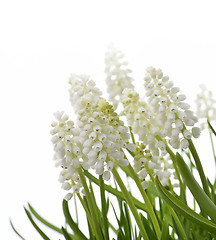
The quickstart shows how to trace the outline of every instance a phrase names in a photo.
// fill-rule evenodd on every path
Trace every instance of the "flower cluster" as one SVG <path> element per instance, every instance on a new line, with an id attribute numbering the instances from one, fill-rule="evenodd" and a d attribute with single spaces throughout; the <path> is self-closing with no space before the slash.
<path id="1" fill-rule="evenodd" d="M 135 153 L 134 162 L 134 169 L 137 173 L 142 181 L 142 185 L 145 190 L 148 187 L 149 181 L 156 176 L 158 176 L 159 179 L 164 186 L 169 185 L 170 179 L 172 175 L 174 179 L 175 178 L 175 172 L 171 161 L 169 157 L 167 156 L 153 156 L 150 150 L 142 143 L 137 143 L 136 150 L 135 148 L 134 155 Z"/>
<path id="2" fill-rule="evenodd" d="M 151 67 L 147 69 L 144 87 L 145 87 L 146 99 L 141 99 L 139 95 L 134 89 L 132 84 L 132 80 L 128 75 L 131 71 L 125 67 L 127 63 L 123 62 L 123 54 L 111 47 L 106 55 L 106 67 L 108 91 L 110 95 L 110 100 L 115 106 L 112 105 L 103 98 L 100 90 L 96 87 L 95 82 L 86 75 L 79 75 L 73 74 L 68 82 L 71 86 L 69 92 L 72 105 L 77 118 L 76 123 L 70 121 L 68 116 L 62 112 L 57 112 L 55 115 L 57 121 L 52 124 L 53 129 L 51 131 L 55 154 L 56 166 L 61 166 L 62 168 L 59 179 L 62 184 L 62 188 L 69 190 L 72 188 L 72 192 L 79 192 L 82 185 L 79 174 L 81 169 L 88 170 L 94 170 L 96 174 L 102 175 L 104 180 L 109 180 L 111 176 L 111 172 L 115 165 L 127 166 L 129 162 L 122 149 L 127 149 L 134 154 L 134 169 L 141 179 L 144 188 L 148 188 L 148 180 L 157 175 L 164 186 L 170 184 L 170 177 L 175 174 L 167 149 L 169 143 L 174 149 L 183 148 L 187 148 L 192 137 L 198 137 L 200 133 L 200 129 L 194 126 L 198 119 L 190 109 L 190 105 L 185 102 L 186 96 L 179 93 L 179 88 L 174 87 L 168 76 L 163 76 L 162 70 Z M 115 111 L 115 109 L 120 101 L 123 105 L 123 110 L 121 114 L 126 117 L 128 124 L 131 128 L 133 133 L 139 137 L 136 144 L 129 143 L 130 137 L 128 129 Z M 72 194 L 66 196 L 67 199 L 71 198 Z"/>
<path id="3" fill-rule="evenodd" d="M 156 70 L 155 68 L 151 67 L 147 69 L 146 75 L 144 79 L 145 83 L 146 96 L 151 107 L 152 111 L 157 119 L 158 123 L 158 127 L 160 130 L 160 136 L 164 138 L 168 137 L 170 145 L 174 148 L 178 149 L 180 147 L 184 149 L 189 146 L 188 140 L 192 138 L 192 136 L 196 138 L 200 136 L 200 129 L 194 126 L 198 119 L 190 109 L 190 105 L 185 102 L 186 96 L 182 94 L 179 94 L 180 89 L 178 87 L 174 87 L 172 81 L 170 81 L 168 76 L 163 76 L 163 73 L 161 69 Z"/>
<path id="4" fill-rule="evenodd" d="M 201 87 L 201 91 L 197 96 L 196 102 L 197 106 L 197 115 L 199 118 L 200 119 L 206 119 L 211 122 L 216 120 L 216 105 L 215 107 L 216 101 L 213 97 L 212 91 L 207 90 L 205 86 L 203 85 L 199 87 Z M 207 123 L 206 121 L 201 124 L 201 128 L 203 129 L 207 127 Z"/>
<path id="5" fill-rule="evenodd" d="M 166 146 L 164 142 L 157 139 L 157 135 L 161 135 L 160 134 L 158 126 L 158 121 L 154 114 L 146 103 L 140 99 L 139 94 L 132 89 L 125 89 L 123 92 L 123 97 L 122 101 L 124 108 L 121 114 L 126 116 L 128 123 L 128 125 L 132 127 L 133 133 L 139 136 L 139 140 L 141 143 L 137 143 L 136 149 L 134 153 L 134 168 L 143 182 L 142 183 L 144 188 L 148 187 L 149 174 L 153 176 L 157 175 L 161 181 L 163 185 L 168 185 L 170 177 L 174 173 L 172 164 L 170 160 L 169 156 L 167 156 Z"/>
<path id="6" fill-rule="evenodd" d="M 158 140 L 154 137 L 158 134 L 159 134 L 156 128 L 155 129 L 156 124 L 154 124 L 155 119 L 153 118 L 153 114 L 146 103 L 146 102 L 140 100 L 139 94 L 132 89 L 124 89 L 123 94 L 122 101 L 124 109 L 121 114 L 126 116 L 128 123 L 128 125 L 132 127 L 133 133 L 137 134 L 139 136 L 139 140 L 143 142 L 149 146 L 154 155 L 159 155 L 158 146 L 157 148 L 158 142 Z M 163 151 L 165 151 L 165 148 L 163 148 Z"/>
<path id="7" fill-rule="evenodd" d="M 55 150 L 54 159 L 56 162 L 56 167 L 62 167 L 62 171 L 60 173 L 59 180 L 62 184 L 62 188 L 69 191 L 72 187 L 72 192 L 78 192 L 82 185 L 78 174 L 77 169 L 80 165 L 81 147 L 76 139 L 79 137 L 79 131 L 74 126 L 74 122 L 70 120 L 68 116 L 62 111 L 57 111 L 54 115 L 57 121 L 56 121 L 51 124 L 52 126 L 51 134 L 53 135 L 51 140 L 54 145 L 54 152 Z M 65 198 L 69 200 L 73 196 L 70 192 Z"/>
<path id="8" fill-rule="evenodd" d="M 169 80 L 169 76 L 163 76 L 163 72 L 152 67 L 149 67 L 147 71 L 145 78 L 144 77 L 145 85 L 144 83 L 146 98 L 144 99 L 140 98 L 139 94 L 133 89 L 124 89 L 122 97 L 122 101 L 124 109 L 121 115 L 125 115 L 129 126 L 131 126 L 133 133 L 139 137 L 139 141 L 143 142 L 148 148 L 143 152 L 147 151 L 150 158 L 140 157 L 140 158 L 143 163 L 143 168 L 140 168 L 140 161 L 137 161 L 139 154 L 135 153 L 134 167 L 140 176 L 147 170 L 145 168 L 148 164 L 152 170 L 153 168 L 153 174 L 159 175 L 163 184 L 168 184 L 169 177 L 174 173 L 172 170 L 172 165 L 170 165 L 170 172 L 168 169 L 165 162 L 170 160 L 170 157 L 167 155 L 166 146 L 169 143 L 173 148 L 177 149 L 181 148 L 184 149 L 189 147 L 189 140 L 193 137 L 199 137 L 200 133 L 200 129 L 194 126 L 198 119 L 190 109 L 190 105 L 185 102 L 186 96 L 179 93 L 179 88 L 173 86 L 173 82 Z"/>
<path id="9" fill-rule="evenodd" d="M 66 180 L 73 179 L 72 186 L 75 181 L 76 188 L 75 192 L 79 192 L 80 185 L 79 176 L 77 170 L 78 166 L 86 170 L 94 169 L 97 175 L 103 175 L 103 180 L 109 180 L 111 176 L 110 172 L 116 162 L 121 165 L 125 166 L 129 164 L 121 148 L 127 148 L 134 149 L 133 144 L 128 143 L 130 136 L 128 132 L 128 128 L 124 126 L 124 122 L 120 120 L 112 105 L 109 104 L 106 100 L 101 97 L 101 92 L 96 87 L 94 82 L 87 76 L 72 75 L 69 82 L 72 86 L 70 90 L 70 98 L 77 116 L 76 126 L 70 121 L 68 121 L 68 117 L 62 113 L 58 113 L 57 116 L 58 123 L 53 124 L 54 128 L 52 131 L 54 147 L 58 161 L 58 165 L 60 164 L 64 169 L 59 180 L 63 181 L 63 188 L 69 191 L 71 185 L 65 183 Z"/>
<path id="10" fill-rule="evenodd" d="M 111 101 L 115 109 L 121 101 L 122 97 L 122 93 L 125 88 L 130 88 L 134 89 L 134 87 L 132 83 L 133 79 L 128 75 L 131 73 L 131 70 L 127 68 L 128 63 L 124 60 L 124 56 L 122 52 L 117 50 L 112 46 L 111 45 L 106 54 L 105 61 L 106 66 L 105 70 L 106 76 L 107 74 L 106 81 L 107 87 L 107 91 L 109 95 L 109 101 Z"/>

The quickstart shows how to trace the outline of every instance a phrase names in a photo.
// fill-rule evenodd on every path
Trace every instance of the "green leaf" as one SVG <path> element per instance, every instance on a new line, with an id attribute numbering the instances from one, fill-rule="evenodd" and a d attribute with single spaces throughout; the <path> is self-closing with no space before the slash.
<path id="1" fill-rule="evenodd" d="M 125 233 L 127 233 L 126 235 L 128 240 L 131 240 L 132 236 L 131 238 L 132 233 L 131 220 L 129 210 L 125 201 L 123 204 L 124 207 L 125 217 L 126 222 L 125 227 Z"/>
<path id="2" fill-rule="evenodd" d="M 216 137 L 216 132 L 208 120 L 207 121 L 207 122 L 211 130 Z"/>
<path id="3" fill-rule="evenodd" d="M 102 214 L 98 206 L 97 205 L 96 199 L 94 193 L 93 186 L 92 188 L 92 183 L 93 182 L 89 181 L 89 186 L 91 198 L 94 206 L 94 208 L 96 211 L 96 215 L 99 225 L 100 223 L 100 219 Z"/>
<path id="4" fill-rule="evenodd" d="M 117 197 L 122 198 L 120 199 L 125 200 L 125 198 L 123 194 L 121 194 L 123 193 L 114 188 L 106 184 L 104 184 L 104 186 L 105 190 L 109 192 Z M 132 196 L 133 200 L 134 203 L 136 207 L 146 212 L 147 212 L 147 210 L 145 204 L 143 204 L 143 203 Z M 93 182 L 99 186 L 99 180 L 91 174 L 88 171 L 84 170 L 84 173 L 86 177 L 87 177 Z"/>
<path id="5" fill-rule="evenodd" d="M 209 179 L 207 179 L 209 186 L 211 190 L 212 201 L 213 201 L 215 205 L 216 203 L 216 195 L 214 185 L 212 184 L 211 183 Z"/>
<path id="6" fill-rule="evenodd" d="M 95 239 L 93 233 L 90 222 L 89 221 L 88 217 L 87 218 L 88 229 L 89 231 L 90 240 L 94 240 Z M 83 200 L 88 209 L 89 209 L 89 207 L 85 196 L 83 196 Z"/>
<path id="7" fill-rule="evenodd" d="M 185 234 L 185 238 L 184 238 L 178 225 L 178 224 L 173 217 L 172 215 L 173 225 L 173 227 L 180 240 L 186 240 L 187 239 Z"/>
<path id="8" fill-rule="evenodd" d="M 102 220 L 103 224 L 104 234 L 105 240 L 109 240 L 109 230 L 108 223 L 107 212 L 108 214 L 107 209 L 107 207 L 105 194 L 104 181 L 102 175 L 99 176 L 100 190 L 101 202 Z"/>
<path id="9" fill-rule="evenodd" d="M 216 225 L 207 219 L 200 215 L 195 212 L 191 209 L 185 204 L 175 197 L 165 189 L 159 181 L 157 177 L 155 181 L 156 185 L 156 186 L 163 199 L 175 210 L 181 214 L 188 219 L 189 219 L 193 222 L 212 233 L 216 234 Z"/>
<path id="10" fill-rule="evenodd" d="M 153 240 L 157 240 L 157 236 L 156 236 L 154 231 L 152 230 L 150 226 L 149 227 L 150 222 L 148 221 L 147 220 L 141 213 L 140 216 L 141 214 L 141 219 L 143 223 L 145 229 L 149 238 L 149 239 Z"/>
<path id="11" fill-rule="evenodd" d="M 162 231 L 160 240 L 169 239 L 169 230 L 168 225 L 165 217 L 163 220 Z"/>
<path id="12" fill-rule="evenodd" d="M 87 240 L 86 236 L 81 232 L 78 226 L 73 220 L 70 214 L 68 206 L 68 202 L 65 200 L 63 200 L 63 209 L 64 215 L 66 219 L 66 221 L 71 228 L 73 230 L 74 234 L 78 236 L 80 240 Z"/>
<path id="13" fill-rule="evenodd" d="M 53 230 L 59 233 L 62 233 L 61 229 L 57 227 L 50 223 L 40 216 L 30 204 L 31 203 L 28 203 L 29 209 L 34 216 L 41 222 L 45 225 L 52 229 Z"/>
<path id="14" fill-rule="evenodd" d="M 210 194 L 207 181 L 202 165 L 198 154 L 194 145 L 191 139 L 187 141 L 189 142 L 189 148 L 192 155 L 194 159 L 196 166 L 196 168 L 199 174 L 202 184 L 204 190 L 206 194 L 210 197 Z M 177 153 L 178 156 L 182 156 L 180 155 Z"/>
<path id="15" fill-rule="evenodd" d="M 115 209 L 112 203 L 111 203 L 113 210 L 115 216 L 118 223 L 119 228 L 118 232 L 119 230 L 118 235 L 119 238 L 120 236 L 123 237 L 124 240 L 124 234 L 122 230 L 120 221 L 117 216 Z"/>
<path id="16" fill-rule="evenodd" d="M 177 163 L 181 174 L 186 185 L 187 185 L 191 192 L 194 197 L 198 203 L 202 211 L 206 213 L 212 220 L 214 222 L 216 222 L 216 207 L 215 205 L 203 190 L 199 185 L 192 174 L 191 173 L 187 165 L 184 161 L 182 157 L 178 152 L 176 155 L 176 157 Z"/>
<path id="17" fill-rule="evenodd" d="M 64 236 L 66 240 L 72 240 L 72 239 L 69 234 L 63 226 L 61 229 Z"/>
<path id="18" fill-rule="evenodd" d="M 34 221 L 32 217 L 30 212 L 24 207 L 26 213 L 30 221 L 34 227 L 44 240 L 50 240 L 50 238 L 48 238 L 46 234 L 40 229 Z"/>
<path id="19" fill-rule="evenodd" d="M 9 220 L 10 222 L 10 224 L 15 233 L 22 239 L 25 240 L 25 238 L 19 234 L 17 230 L 15 228 L 13 224 L 11 219 Z"/>

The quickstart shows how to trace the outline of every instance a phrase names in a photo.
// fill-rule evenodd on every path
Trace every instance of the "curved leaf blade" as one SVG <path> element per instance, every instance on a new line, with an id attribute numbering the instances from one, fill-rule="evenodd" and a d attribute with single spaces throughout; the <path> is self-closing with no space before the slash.
<path id="1" fill-rule="evenodd" d="M 169 230 L 168 225 L 165 218 L 163 220 L 162 229 L 161 236 L 160 240 L 169 239 Z"/>
<path id="2" fill-rule="evenodd" d="M 216 132 L 209 121 L 207 120 L 208 125 L 215 136 L 216 136 Z"/>
<path id="3" fill-rule="evenodd" d="M 193 222 L 199 225 L 203 228 L 204 228 L 210 232 L 216 234 L 216 224 L 213 223 L 207 219 L 200 215 L 195 212 L 191 209 L 185 204 L 175 197 L 168 191 L 164 188 L 158 179 L 159 178 L 156 178 L 155 182 L 158 190 L 163 199 L 175 210 L 177 211 L 185 217 L 189 219 Z"/>
<path id="4" fill-rule="evenodd" d="M 191 173 L 187 165 L 184 161 L 182 157 L 178 152 L 176 155 L 177 164 L 179 168 L 181 175 L 182 176 L 185 183 L 187 185 L 191 192 L 194 197 L 198 203 L 203 212 L 204 212 L 211 218 L 213 222 L 216 222 L 216 206 L 211 200 L 208 196 L 203 190 L 197 182 L 194 177 Z"/>
<path id="5" fill-rule="evenodd" d="M 19 234 L 19 233 L 14 226 L 11 219 L 9 220 L 10 222 L 10 224 L 15 233 L 23 240 L 25 240 L 25 238 Z"/>
<path id="6" fill-rule="evenodd" d="M 26 213 L 30 221 L 34 227 L 44 240 L 50 240 L 50 238 L 48 238 L 46 234 L 42 231 L 34 221 L 32 217 L 30 212 L 24 207 Z"/>
<path id="7" fill-rule="evenodd" d="M 80 240 L 88 240 L 84 234 L 82 233 L 77 225 L 73 220 L 70 214 L 68 206 L 68 202 L 65 200 L 63 200 L 63 209 L 64 215 L 66 219 L 66 221 L 71 228 L 73 230 L 74 234 L 78 236 Z"/>
<path id="8" fill-rule="evenodd" d="M 62 234 L 63 234 L 66 240 L 72 240 L 72 239 L 69 234 L 63 226 L 61 229 L 62 230 Z"/>
<path id="9" fill-rule="evenodd" d="M 30 204 L 31 203 L 28 203 L 29 209 L 31 212 L 38 220 L 51 229 L 59 233 L 62 233 L 62 230 L 54 225 L 50 223 L 40 216 L 36 211 Z"/>

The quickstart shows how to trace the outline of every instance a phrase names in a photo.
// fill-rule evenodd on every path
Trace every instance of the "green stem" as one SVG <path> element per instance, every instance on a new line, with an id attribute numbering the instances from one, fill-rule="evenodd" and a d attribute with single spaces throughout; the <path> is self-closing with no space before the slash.
<path id="1" fill-rule="evenodd" d="M 179 230 L 181 233 L 184 240 L 187 240 L 188 239 L 185 232 L 183 227 L 177 215 L 173 209 L 167 204 L 166 204 L 175 221 L 177 225 Z"/>
<path id="2" fill-rule="evenodd" d="M 159 240 L 161 236 L 160 226 L 159 226 L 157 218 L 154 212 L 153 208 L 147 195 L 145 191 L 142 186 L 141 181 L 136 173 L 130 164 L 129 164 L 127 168 L 128 168 L 131 175 L 134 180 L 135 181 L 138 188 L 142 196 L 147 207 L 148 212 L 151 218 L 155 231 L 158 238 Z"/>
<path id="3" fill-rule="evenodd" d="M 76 195 L 74 195 L 74 202 L 76 215 L 77 225 L 79 225 L 78 213 L 77 206 Z"/>
<path id="4" fill-rule="evenodd" d="M 213 142 L 211 129 L 208 127 L 209 131 L 210 139 L 213 153 L 215 164 L 216 167 L 216 157 L 215 150 Z"/>
<path id="5" fill-rule="evenodd" d="M 132 140 L 133 144 L 135 144 L 135 140 L 134 135 L 132 131 L 132 127 L 130 126 L 129 128 Z"/>
<path id="6" fill-rule="evenodd" d="M 176 157 L 173 151 L 171 150 L 166 141 L 163 140 L 160 136 L 156 136 L 156 138 L 157 140 L 162 141 L 164 142 L 166 146 L 166 150 L 169 154 L 173 164 L 173 166 L 175 170 L 177 177 L 179 181 L 180 189 L 180 194 L 182 198 L 182 199 L 186 204 L 186 200 L 185 189 L 186 189 L 185 185 L 182 181 L 180 175 L 179 170 L 177 166 L 176 159 Z"/>
<path id="7" fill-rule="evenodd" d="M 98 230 L 95 229 L 95 226 L 92 220 L 92 218 L 88 209 L 85 203 L 79 193 L 77 195 L 79 199 L 79 200 L 83 207 L 86 213 L 87 218 L 92 229 L 94 233 Z"/>
<path id="8" fill-rule="evenodd" d="M 190 153 L 189 156 L 188 156 L 190 160 L 190 170 L 193 175 L 193 167 L 192 162 L 190 158 Z M 196 211 L 196 201 L 193 195 L 193 204 L 194 208 L 193 206 L 194 211 Z"/>
<path id="9" fill-rule="evenodd" d="M 146 162 L 145 166 L 144 166 L 147 171 L 149 175 L 151 180 L 152 180 L 153 183 L 154 181 L 154 177 L 151 170 L 148 166 L 148 162 Z"/>
<path id="10" fill-rule="evenodd" d="M 168 152 L 173 163 L 173 165 L 175 169 L 177 176 L 181 184 L 181 182 L 180 173 L 179 173 L 176 162 L 175 155 L 168 145 L 165 139 L 164 141 L 160 136 L 156 136 L 156 139 L 159 141 L 163 141 L 166 146 L 166 151 Z"/>
<path id="11" fill-rule="evenodd" d="M 137 209 L 134 204 L 133 200 L 131 196 L 127 190 L 124 184 L 115 167 L 114 167 L 112 171 L 113 175 L 117 182 L 129 206 L 137 224 L 141 233 L 141 234 L 145 240 L 149 240 L 148 236 L 142 222 L 137 210 Z"/>
<path id="12" fill-rule="evenodd" d="M 85 193 L 89 206 L 91 217 L 93 218 L 94 228 L 92 228 L 96 230 L 94 232 L 96 239 L 100 240 L 103 239 L 99 226 L 99 225 L 97 221 L 96 210 L 93 203 L 92 198 L 90 194 L 90 192 L 87 185 L 85 177 L 83 171 L 81 167 L 80 168 L 79 166 L 78 171 L 82 184 L 84 188 Z"/>
<path id="13" fill-rule="evenodd" d="M 121 194 L 123 193 L 106 184 L 104 184 L 104 186 L 105 190 L 114 195 L 117 197 L 122 198 L 120 199 L 125 200 L 125 198 L 123 194 Z M 145 206 L 142 202 L 138 200 L 134 197 L 132 195 L 133 202 L 134 202 L 136 207 L 139 209 L 143 210 L 143 211 L 147 212 L 147 210 Z M 84 170 L 84 174 L 93 182 L 99 186 L 99 180 L 91 174 L 88 171 Z"/>
<path id="14" fill-rule="evenodd" d="M 199 157 L 195 147 L 192 141 L 193 140 L 188 140 L 189 144 L 189 146 L 190 152 L 191 152 L 195 162 L 196 166 L 197 169 L 203 186 L 203 189 L 208 196 L 210 198 L 211 198 L 208 186 L 207 180 L 205 176 L 203 168 Z"/>
<path id="15" fill-rule="evenodd" d="M 100 175 L 99 178 L 100 191 L 101 197 L 102 212 L 103 216 L 104 226 L 104 230 L 105 240 L 109 240 L 109 230 L 108 226 L 107 211 L 106 200 L 105 196 L 105 192 L 104 183 L 102 175 Z"/>

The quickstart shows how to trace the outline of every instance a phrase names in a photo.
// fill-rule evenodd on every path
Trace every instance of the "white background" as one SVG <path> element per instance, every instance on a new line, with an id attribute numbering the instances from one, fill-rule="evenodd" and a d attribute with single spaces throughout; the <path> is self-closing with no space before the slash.
<path id="1" fill-rule="evenodd" d="M 9 217 L 13 219 L 14 224 L 27 239 L 41 239 L 27 219 L 23 207 L 29 201 L 42 215 L 56 224 L 64 224 L 61 208 L 61 202 L 65 193 L 60 189 L 60 185 L 57 181 L 59 169 L 55 169 L 52 159 L 53 152 L 49 134 L 50 124 L 53 119 L 53 112 L 57 110 L 65 110 L 68 114 L 72 113 L 68 93 L 68 78 L 71 73 L 88 73 L 104 91 L 104 55 L 107 45 L 112 42 L 116 47 L 124 52 L 137 83 L 141 87 L 146 67 L 151 65 L 161 68 L 188 97 L 188 101 L 192 106 L 200 83 L 205 83 L 215 94 L 216 68 L 216 8 L 215 1 L 162 1 L 129 1 L 111 0 L 107 1 L 39 0 L 0 0 L 0 7 L 0 125 L 0 162 L 0 239 L 18 239 L 9 226 Z M 212 156 L 208 149 L 204 133 L 198 145 L 204 149 L 199 149 L 206 169 L 210 175 L 214 174 Z"/>

